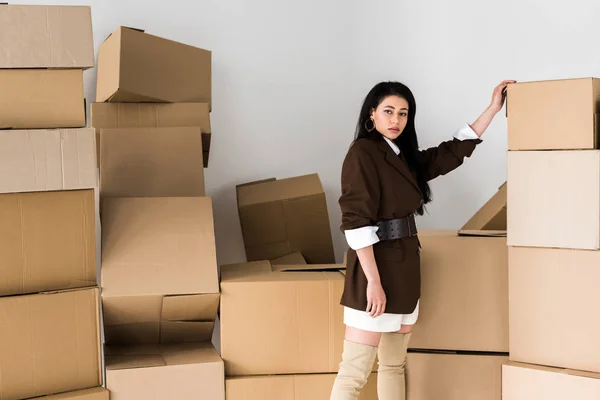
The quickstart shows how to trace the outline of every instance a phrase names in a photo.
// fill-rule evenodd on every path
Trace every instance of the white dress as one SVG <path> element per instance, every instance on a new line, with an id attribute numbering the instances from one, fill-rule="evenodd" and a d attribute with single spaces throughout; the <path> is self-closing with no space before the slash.
<path id="1" fill-rule="evenodd" d="M 377 332 L 394 332 L 400 330 L 403 325 L 414 325 L 418 319 L 420 299 L 414 310 L 411 314 L 400 314 L 384 313 L 376 317 L 372 317 L 364 310 L 358 310 L 347 307 L 344 307 L 344 323 L 348 326 L 354 327 L 363 330 Z M 377 235 L 378 226 L 366 226 L 360 228 L 344 231 L 347 242 L 350 247 L 355 250 L 370 246 L 380 241 Z M 468 124 L 465 123 L 462 128 L 457 131 L 454 137 L 460 140 L 471 139 L 480 139 Z M 400 150 L 394 142 L 384 137 L 384 138 L 398 156 Z"/>

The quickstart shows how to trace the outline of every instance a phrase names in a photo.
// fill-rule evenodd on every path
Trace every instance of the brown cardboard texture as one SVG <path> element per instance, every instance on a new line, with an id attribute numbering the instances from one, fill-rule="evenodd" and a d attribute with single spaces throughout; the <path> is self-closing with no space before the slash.
<path id="1" fill-rule="evenodd" d="M 413 330 L 409 346 L 416 349 L 508 352 L 508 257 L 505 237 L 463 237 L 450 230 L 421 230 L 418 235 L 422 246 L 421 253 L 421 291 L 419 319 Z"/>
<path id="2" fill-rule="evenodd" d="M 197 127 L 177 127 L 175 128 L 129 128 L 103 129 L 99 130 L 100 142 L 100 189 L 102 197 L 180 197 L 205 195 L 201 129 Z"/>
<path id="3" fill-rule="evenodd" d="M 38 130 L 20 131 L 0 130 L 0 193 L 9 193 L 66 190 L 96 188 L 97 184 L 94 129 L 84 128 L 82 129 Z"/>
<path id="4" fill-rule="evenodd" d="M 589 400 L 596 400 L 600 398 L 600 375 L 565 369 L 551 368 L 512 362 L 508 362 L 502 366 L 502 400 L 561 400 L 566 399 Z"/>
<path id="5" fill-rule="evenodd" d="M 507 96 L 508 150 L 558 150 L 581 149 L 598 149 L 598 138 L 600 128 L 597 123 L 597 115 L 600 111 L 600 79 L 594 78 L 580 78 L 516 83 L 508 85 Z M 558 104 L 560 104 L 560 112 L 553 112 Z"/>
<path id="6" fill-rule="evenodd" d="M 507 184 L 506 182 L 499 187 L 498 192 L 493 195 L 467 222 L 459 231 L 459 234 L 467 234 L 473 231 L 504 231 L 504 235 L 506 234 L 507 224 Z"/>
<path id="7" fill-rule="evenodd" d="M 600 372 L 600 347 L 597 339 L 600 334 L 600 319 L 596 318 L 600 295 L 597 286 L 600 279 L 600 251 L 509 247 L 509 306 L 510 352 L 511 360 L 535 364 L 591 371 Z M 567 316 L 567 320 L 563 322 L 563 316 Z"/>
<path id="8" fill-rule="evenodd" d="M 97 102 L 205 102 L 211 104 L 211 65 L 212 55 L 209 51 L 121 26 L 107 38 L 100 46 L 98 55 Z"/>
<path id="9" fill-rule="evenodd" d="M 0 382 L 0 391 L 3 400 L 15 400 L 88 388 L 99 386 L 102 382 L 100 348 L 99 294 L 97 288 L 32 295 L 0 297 L 0 368 L 2 375 Z"/>
<path id="10" fill-rule="evenodd" d="M 501 390 L 502 366 L 507 360 L 507 356 L 491 355 L 450 354 L 440 353 L 408 353 L 406 363 L 407 399 L 414 400 L 430 400 L 434 399 L 455 400 L 474 399 L 501 400 L 502 396 Z"/>
<path id="11" fill-rule="evenodd" d="M 226 400 L 263 400 L 267 399 L 288 400 L 329 400 L 336 374 L 303 374 L 299 375 L 279 375 L 263 376 L 229 377 L 225 379 L 226 395 Z M 357 400 L 377 400 L 377 374 L 373 373 L 369 377 Z"/>
<path id="12" fill-rule="evenodd" d="M 210 343 L 183 344 L 154 346 L 118 347 L 107 347 L 105 352 L 106 366 L 106 386 L 110 393 L 111 400 L 149 399 L 168 399 L 187 400 L 198 399 L 225 400 L 224 370 L 223 362 L 214 348 Z"/>
<path id="13" fill-rule="evenodd" d="M 94 66 L 94 52 L 91 13 L 91 6 L 46 6 L 12 5 L 0 5 L 0 69 L 27 68 L 65 68 L 86 69 Z"/>
<path id="14" fill-rule="evenodd" d="M 175 198 L 108 198 L 103 201 L 102 224 L 102 267 L 103 305 L 106 340 L 108 344 L 152 343 L 182 341 L 210 340 L 218 307 L 219 297 L 212 203 L 209 197 Z"/>
<path id="15" fill-rule="evenodd" d="M 96 286 L 95 211 L 93 190 L 76 191 L 0 194 L 0 242 L 3 249 L 0 253 L 0 296 L 92 286 Z"/>
<path id="16" fill-rule="evenodd" d="M 309 264 L 324 264 L 335 263 L 331 231 L 325 194 L 318 175 L 312 174 L 279 180 L 274 179 L 237 185 L 237 202 L 247 261 L 272 260 L 299 251 Z"/>
<path id="17" fill-rule="evenodd" d="M 509 151 L 507 159 L 507 173 L 510 184 L 508 188 L 508 245 L 513 246 L 584 249 L 595 250 L 600 249 L 600 150 L 588 150 L 558 151 Z"/>
<path id="18" fill-rule="evenodd" d="M 304 264 L 294 265 L 289 264 L 274 266 L 268 261 L 246 263 L 221 266 L 221 354 L 226 364 L 227 375 L 319 373 L 336 372 L 341 358 L 344 334 L 343 309 L 339 303 L 345 278 L 338 270 L 345 267 L 336 263 L 318 267 Z M 321 270 L 309 270 L 317 267 Z"/>
<path id="19" fill-rule="evenodd" d="M 81 390 L 58 394 L 54 395 L 46 396 L 37 400 L 109 400 L 109 391 L 101 386 L 96 388 L 88 389 Z"/>
<path id="20" fill-rule="evenodd" d="M 83 74 L 82 70 L 8 69 L 0 69 L 0 110 L 0 129 L 74 128 L 85 127 L 86 123 L 83 82 Z M 0 14 L 2 9 L 7 6 L 0 5 Z"/>
<path id="21" fill-rule="evenodd" d="M 209 109 L 208 103 L 104 103 L 91 103 L 91 126 L 98 129 L 131 128 L 170 127 L 200 127 L 202 132 L 202 143 L 204 163 L 204 167 L 208 167 L 208 162 L 211 139 L 211 129 Z"/>

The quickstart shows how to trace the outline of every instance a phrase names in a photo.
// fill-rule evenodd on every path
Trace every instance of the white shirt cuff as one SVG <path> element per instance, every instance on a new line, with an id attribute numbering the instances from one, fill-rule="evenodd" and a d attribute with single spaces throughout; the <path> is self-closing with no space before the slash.
<path id="1" fill-rule="evenodd" d="M 468 123 L 466 123 L 455 133 L 454 137 L 459 140 L 481 139 L 480 138 L 477 134 L 476 134 Z"/>
<path id="2" fill-rule="evenodd" d="M 375 226 L 367 226 L 363 227 L 344 231 L 346 239 L 348 244 L 353 250 L 357 250 L 374 244 L 379 242 L 379 238 L 376 233 L 379 227 Z"/>

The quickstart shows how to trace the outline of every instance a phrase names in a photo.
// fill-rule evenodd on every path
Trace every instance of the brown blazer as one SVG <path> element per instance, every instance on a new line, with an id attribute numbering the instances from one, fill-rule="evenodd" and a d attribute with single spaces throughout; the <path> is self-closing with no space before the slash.
<path id="1" fill-rule="evenodd" d="M 412 214 L 420 207 L 422 200 L 422 193 L 402 154 L 396 155 L 388 143 L 382 138 L 378 140 L 360 139 L 354 142 L 347 154 L 342 166 L 341 183 L 342 194 L 339 201 L 342 213 L 341 231 L 372 225 L 377 221 L 400 218 Z M 374 255 L 387 301 L 385 313 L 408 314 L 413 312 L 420 296 L 420 244 L 417 236 L 407 238 L 381 241 L 373 245 Z M 426 167 L 427 180 L 431 180 L 452 171 L 462 164 L 465 158 L 471 155 L 480 139 L 459 140 L 454 139 L 441 143 L 439 146 L 420 151 L 420 155 Z M 347 260 L 345 284 L 340 304 L 345 306 L 364 311 L 367 305 L 366 293 L 367 281 L 355 251 L 349 248 Z"/>

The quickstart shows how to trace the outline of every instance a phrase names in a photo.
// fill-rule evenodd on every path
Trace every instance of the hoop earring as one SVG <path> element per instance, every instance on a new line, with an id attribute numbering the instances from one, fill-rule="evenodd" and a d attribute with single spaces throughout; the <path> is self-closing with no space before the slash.
<path id="1" fill-rule="evenodd" d="M 372 132 L 375 128 L 375 124 L 373 120 L 372 119 L 368 119 L 370 120 L 365 121 L 365 128 L 368 132 Z M 369 129 L 368 122 L 371 121 L 372 125 L 371 129 L 370 127 Z"/>

